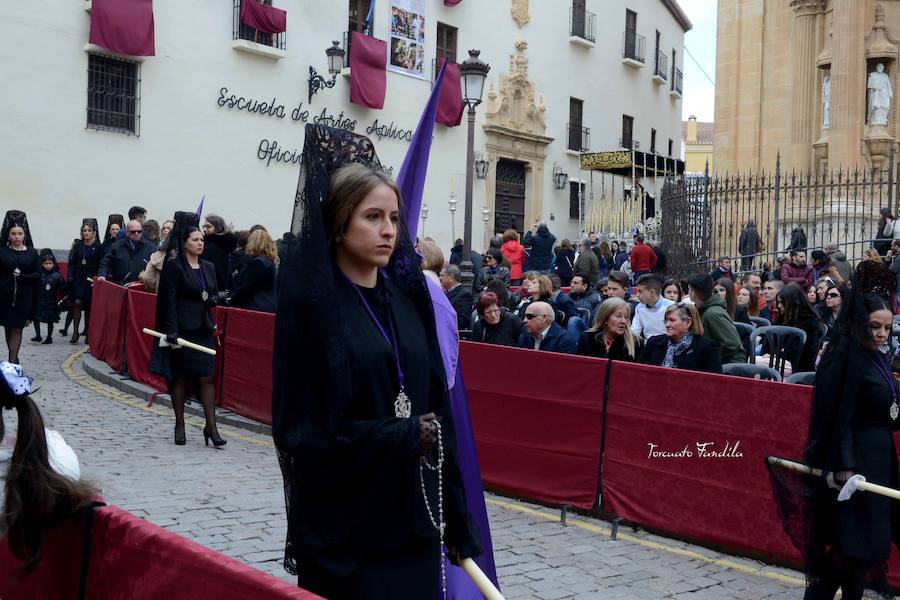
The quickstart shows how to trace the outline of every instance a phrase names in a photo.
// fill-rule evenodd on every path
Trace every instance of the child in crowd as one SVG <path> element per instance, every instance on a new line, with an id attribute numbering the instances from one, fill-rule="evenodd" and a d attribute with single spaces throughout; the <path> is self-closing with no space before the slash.
<path id="1" fill-rule="evenodd" d="M 60 273 L 56 259 L 50 249 L 43 249 L 40 253 L 42 268 L 37 310 L 34 322 L 35 336 L 30 341 L 51 344 L 54 325 L 60 320 L 60 313 L 58 303 L 62 288 L 66 285 Z M 47 323 L 47 332 L 46 337 L 42 339 L 40 328 L 41 323 Z"/>

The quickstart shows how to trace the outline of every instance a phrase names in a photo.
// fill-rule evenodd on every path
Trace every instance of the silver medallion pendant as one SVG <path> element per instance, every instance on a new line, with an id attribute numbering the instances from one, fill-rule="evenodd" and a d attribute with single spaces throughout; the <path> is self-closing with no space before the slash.
<path id="1" fill-rule="evenodd" d="M 208 300 L 209 296 L 208 292 L 206 290 L 202 290 L 201 293 L 201 297 L 202 301 L 206 302 Z"/>
<path id="2" fill-rule="evenodd" d="M 48 283 L 46 286 L 46 291 L 51 291 L 51 285 Z"/>
<path id="3" fill-rule="evenodd" d="M 18 277 L 19 276 L 21 275 L 21 272 L 19 268 L 15 268 L 13 272 L 14 276 Z"/>
<path id="4" fill-rule="evenodd" d="M 406 394 L 404 389 L 401 389 L 394 403 L 395 416 L 399 418 L 409 418 L 411 415 L 411 404 L 410 400 Z"/>
<path id="5" fill-rule="evenodd" d="M 890 416 L 892 421 L 897 420 L 898 416 L 900 416 L 900 406 L 896 401 L 892 403 L 890 410 Z"/>
<path id="6" fill-rule="evenodd" d="M 85 266 L 86 264 L 86 260 L 84 257 L 81 262 L 82 266 Z"/>

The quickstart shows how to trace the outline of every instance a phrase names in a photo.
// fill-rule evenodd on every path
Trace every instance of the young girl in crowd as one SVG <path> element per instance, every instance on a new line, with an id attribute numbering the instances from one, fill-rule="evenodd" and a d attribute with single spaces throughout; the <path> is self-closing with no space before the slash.
<path id="1" fill-rule="evenodd" d="M 60 321 L 59 298 L 62 290 L 66 284 L 60 273 L 58 265 L 51 249 L 42 249 L 40 255 L 42 268 L 38 299 L 38 306 L 34 321 L 35 336 L 30 341 L 51 344 L 54 325 Z M 47 333 L 44 339 L 41 335 L 41 323 L 47 323 Z"/>

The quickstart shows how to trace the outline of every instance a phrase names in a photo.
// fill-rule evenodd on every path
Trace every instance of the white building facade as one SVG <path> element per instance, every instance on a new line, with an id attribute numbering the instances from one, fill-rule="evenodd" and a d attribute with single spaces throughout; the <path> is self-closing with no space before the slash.
<path id="1" fill-rule="evenodd" d="M 308 96 L 310 66 L 330 80 L 325 50 L 365 20 L 369 0 L 274 0 L 274 6 L 287 11 L 287 32 L 269 37 L 242 30 L 237 15 L 242 0 L 154 2 L 155 57 L 119 57 L 88 43 L 91 4 L 75 0 L 46 2 L 0 4 L 0 35 L 9 49 L 0 60 L 5 83 L 0 99 L 0 195 L 4 208 L 27 211 L 36 245 L 64 249 L 77 234 L 82 217 L 95 217 L 104 225 L 108 213 L 125 213 L 132 204 L 147 207 L 149 217 L 162 221 L 176 210 L 193 210 L 204 196 L 206 213 L 217 213 L 239 230 L 260 222 L 276 237 L 290 228 L 305 123 L 321 121 L 372 136 L 382 163 L 396 174 L 431 89 L 436 55 L 463 62 L 470 48 L 481 49 L 481 59 L 491 65 L 483 104 L 477 108 L 475 149 L 489 164 L 486 178 L 474 181 L 473 247 L 482 247 L 490 233 L 510 227 L 523 231 L 542 218 L 559 238 L 577 236 L 595 194 L 606 193 L 607 179 L 582 190 L 585 204 L 577 208 L 578 181 L 593 181 L 578 165 L 581 152 L 618 150 L 638 146 L 643 153 L 680 157 L 682 36 L 691 25 L 674 0 L 467 0 L 449 8 L 440 0 L 374 0 L 370 34 L 391 44 L 392 15 L 397 7 L 417 11 L 416 38 L 424 38 L 421 74 L 388 70 L 384 109 L 367 109 L 349 102 L 350 72 L 337 75 L 335 85 Z M 466 116 L 459 127 L 436 125 L 425 195 L 428 211 L 423 231 L 447 250 L 462 233 L 466 160 Z M 98 114 L 89 103 L 89 89 L 100 78 L 126 97 L 112 114 Z M 562 190 L 554 185 L 554 166 L 570 178 Z M 451 194 L 457 200 L 455 216 L 449 211 Z"/>

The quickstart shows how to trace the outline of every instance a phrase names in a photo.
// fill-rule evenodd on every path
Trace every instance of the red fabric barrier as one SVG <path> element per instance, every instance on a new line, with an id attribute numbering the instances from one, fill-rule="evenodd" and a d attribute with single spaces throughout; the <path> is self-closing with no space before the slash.
<path id="1" fill-rule="evenodd" d="M 67 261 L 60 261 L 62 262 L 58 262 L 59 271 L 63 279 L 66 280 L 68 271 L 68 265 Z"/>
<path id="2" fill-rule="evenodd" d="M 155 329 L 155 317 L 156 295 L 142 291 L 128 290 L 128 322 L 125 341 L 127 371 L 132 379 L 150 386 L 159 391 L 166 391 L 167 387 L 163 378 L 149 372 L 150 355 L 156 338 L 143 333 L 143 328 Z"/>
<path id="3" fill-rule="evenodd" d="M 781 527 L 765 462 L 768 455 L 802 459 L 812 398 L 812 387 L 615 362 L 611 372 L 606 418 L 606 439 L 602 477 L 602 502 L 605 509 L 627 519 L 695 540 L 797 560 L 800 556 Z M 726 452 L 720 457 L 702 453 L 697 445 L 710 442 L 706 452 Z M 651 451 L 677 453 L 673 456 L 650 455 Z"/>
<path id="4" fill-rule="evenodd" d="M 225 347 L 227 344 L 227 319 L 228 309 L 220 307 L 215 307 L 213 314 L 215 319 L 218 335 L 221 345 L 218 349 L 215 359 L 215 373 L 214 377 L 215 387 L 215 401 L 217 405 L 221 405 L 222 401 L 222 392 L 224 379 L 223 358 L 226 352 Z"/>
<path id="5" fill-rule="evenodd" d="M 97 281 L 93 287 L 89 329 L 90 351 L 94 357 L 105 362 L 116 371 L 121 371 L 123 366 L 127 303 L 127 290 L 123 287 L 107 281 Z"/>
<path id="6" fill-rule="evenodd" d="M 602 392 L 604 388 L 607 361 L 598 359 L 467 342 L 461 342 L 460 358 L 466 383 L 482 476 L 487 485 L 550 504 L 568 504 L 587 509 L 594 505 L 597 493 L 602 425 Z"/>
<path id="7" fill-rule="evenodd" d="M 227 308 L 227 334 L 222 365 L 224 372 L 221 394 L 221 406 L 251 419 L 271 425 L 272 419 L 271 407 L 272 397 L 272 351 L 274 336 L 275 315 L 271 314 L 232 308 Z"/>
<path id="8" fill-rule="evenodd" d="M 109 600 L 127 598 L 131 600 L 181 599 L 240 600 L 251 598 L 315 600 L 320 597 L 136 517 L 116 506 L 105 506 L 95 512 L 91 551 L 85 597 L 97 600 Z M 10 576 L 20 564 L 9 555 L 5 540 L 0 545 L 0 595 L 5 600 L 40 598 L 77 599 L 79 589 L 84 519 L 80 516 L 61 528 L 46 533 L 43 545 L 44 558 L 34 575 L 20 582 Z"/>

